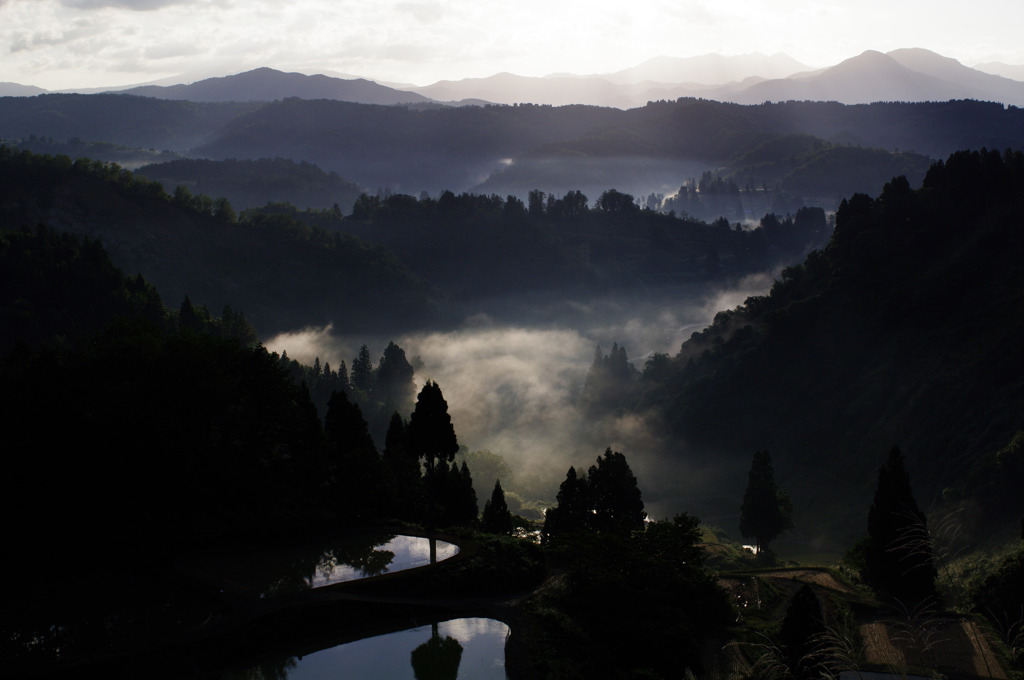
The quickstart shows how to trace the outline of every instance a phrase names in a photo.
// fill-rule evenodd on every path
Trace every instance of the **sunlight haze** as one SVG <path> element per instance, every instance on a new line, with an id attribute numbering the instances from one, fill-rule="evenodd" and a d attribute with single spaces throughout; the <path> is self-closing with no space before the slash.
<path id="1" fill-rule="evenodd" d="M 729 3 L 642 1 L 619 3 L 521 1 L 513 4 L 451 0 L 410 0 L 367 3 L 308 0 L 281 2 L 225 0 L 0 0 L 0 80 L 52 89 L 103 87 L 156 81 L 185 82 L 267 66 L 281 70 L 336 73 L 387 82 L 421 85 L 506 72 L 535 77 L 554 73 L 603 74 L 625 69 L 657 56 L 687 57 L 713 53 L 727 55 L 784 53 L 811 67 L 828 67 L 864 51 L 922 47 L 971 65 L 983 62 L 1024 63 L 1018 28 L 1024 24 L 1024 4 L 1012 1 L 970 3 L 827 0 L 816 2 L 741 0 Z"/>

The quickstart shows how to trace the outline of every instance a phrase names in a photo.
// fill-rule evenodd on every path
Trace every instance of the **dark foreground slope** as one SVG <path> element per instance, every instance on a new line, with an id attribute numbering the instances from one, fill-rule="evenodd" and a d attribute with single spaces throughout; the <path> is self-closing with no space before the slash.
<path id="1" fill-rule="evenodd" d="M 719 314 L 711 327 L 687 341 L 673 360 L 650 368 L 642 379 L 641 407 L 657 409 L 694 448 L 748 458 L 755 450 L 769 449 L 782 483 L 793 492 L 798 525 L 855 534 L 861 531 L 877 469 L 890 446 L 901 446 L 923 507 L 987 489 L 977 501 L 987 522 L 1016 524 L 1021 514 L 1019 470 L 997 469 L 992 455 L 1007 445 L 1024 420 L 1024 154 L 962 151 L 933 166 L 920 189 L 914 191 L 902 177 L 892 180 L 877 199 L 859 194 L 842 203 L 828 247 L 810 254 L 803 264 L 786 269 L 767 297 L 749 298 L 743 306 Z"/>

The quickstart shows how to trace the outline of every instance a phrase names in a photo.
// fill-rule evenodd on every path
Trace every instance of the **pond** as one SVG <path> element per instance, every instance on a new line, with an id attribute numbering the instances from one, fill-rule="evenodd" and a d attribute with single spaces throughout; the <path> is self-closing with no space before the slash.
<path id="1" fill-rule="evenodd" d="M 504 649 L 509 630 L 507 625 L 494 619 L 478 618 L 461 618 L 350 642 L 302 656 L 287 656 L 223 675 L 223 680 L 320 680 L 343 678 L 347 680 L 424 680 L 428 678 L 440 680 L 505 680 Z"/>
<path id="2" fill-rule="evenodd" d="M 448 559 L 458 553 L 459 547 L 448 542 L 422 537 L 377 532 L 354 535 L 317 542 L 204 555 L 180 560 L 180 565 L 189 570 L 205 574 L 233 588 L 262 598 L 289 592 L 295 592 L 415 568 Z"/>

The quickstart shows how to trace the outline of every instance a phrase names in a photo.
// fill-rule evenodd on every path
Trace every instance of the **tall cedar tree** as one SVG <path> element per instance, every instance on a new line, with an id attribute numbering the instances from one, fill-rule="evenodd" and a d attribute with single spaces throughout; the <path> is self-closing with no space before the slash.
<path id="1" fill-rule="evenodd" d="M 597 464 L 589 468 L 586 478 L 578 478 L 574 468 L 570 468 L 558 492 L 558 505 L 547 510 L 542 534 L 545 542 L 585 529 L 603 533 L 625 536 L 636 530 L 643 529 L 647 515 L 637 482 L 623 454 L 609 449 L 597 460 Z"/>
<path id="2" fill-rule="evenodd" d="M 456 435 L 448 411 L 448 406 L 440 388 L 435 382 L 428 380 L 418 395 L 416 404 L 409 423 L 407 432 L 409 449 L 425 462 L 428 475 L 433 472 L 437 460 L 452 461 L 459 448 Z"/>
<path id="3" fill-rule="evenodd" d="M 500 484 L 500 479 L 496 481 L 491 497 L 485 504 L 481 519 L 481 529 L 486 532 L 497 534 L 511 535 L 513 529 L 512 518 L 506 502 L 503 490 Z"/>
<path id="4" fill-rule="evenodd" d="M 425 461 L 428 504 L 431 523 L 439 521 L 445 523 L 446 516 L 445 504 L 452 495 L 446 491 L 453 487 L 448 480 L 448 463 L 452 461 L 459 448 L 456 436 L 442 391 L 436 383 L 428 380 L 420 392 L 407 429 L 407 442 L 410 452 Z"/>
<path id="5" fill-rule="evenodd" d="M 589 492 L 585 478 L 579 478 L 574 467 L 570 467 L 567 472 L 566 479 L 561 483 L 556 498 L 557 502 L 555 506 L 546 510 L 542 534 L 543 541 L 547 542 L 561 535 L 570 534 L 587 528 L 590 512 Z"/>
<path id="6" fill-rule="evenodd" d="M 647 517 L 638 484 L 622 452 L 613 452 L 609 447 L 604 454 L 597 459 L 597 464 L 588 470 L 588 480 L 593 513 L 592 521 L 596 530 L 625 534 L 644 528 L 644 523 Z"/>
<path id="7" fill-rule="evenodd" d="M 414 369 L 407 359 L 404 350 L 393 342 L 390 342 L 379 360 L 375 378 L 374 393 L 375 401 L 382 403 L 386 410 L 398 410 L 404 412 L 409 408 L 414 387 L 413 382 Z"/>
<path id="8" fill-rule="evenodd" d="M 822 642 L 821 638 L 827 632 L 821 603 L 810 584 L 805 583 L 794 595 L 789 604 L 779 635 L 779 642 L 784 651 L 787 664 L 794 678 L 799 679 L 820 677 L 820 669 L 816 669 L 817 661 L 815 656 Z"/>
<path id="9" fill-rule="evenodd" d="M 865 548 L 865 580 L 879 592 L 910 605 L 916 604 L 935 596 L 935 580 L 937 575 L 925 515 L 920 511 L 913 495 L 902 452 L 898 447 L 893 447 L 886 462 L 879 470 L 878 484 L 868 518 L 868 539 Z"/>
<path id="10" fill-rule="evenodd" d="M 367 399 L 373 390 L 375 379 L 373 363 L 367 345 L 363 344 L 360 348 L 358 356 L 353 361 L 350 374 L 350 381 L 351 387 L 361 392 Z"/>
<path id="11" fill-rule="evenodd" d="M 791 502 L 787 493 L 777 490 L 771 458 L 768 452 L 757 451 L 754 455 L 741 508 L 740 531 L 743 536 L 755 538 L 758 552 L 768 550 L 770 542 L 792 526 L 791 511 Z"/>
<path id="12" fill-rule="evenodd" d="M 393 412 L 385 438 L 385 445 L 382 458 L 385 470 L 385 482 L 387 486 L 387 498 L 391 514 L 396 518 L 409 521 L 416 521 L 422 519 L 426 501 L 419 461 L 408 445 L 407 426 L 398 412 Z"/>
<path id="13" fill-rule="evenodd" d="M 333 481 L 343 515 L 352 519 L 357 519 L 372 516 L 377 513 L 383 504 L 381 494 L 383 490 L 383 467 L 358 404 L 350 402 L 344 392 L 334 392 L 330 398 L 324 424 L 329 446 L 329 462 L 333 475 Z"/>

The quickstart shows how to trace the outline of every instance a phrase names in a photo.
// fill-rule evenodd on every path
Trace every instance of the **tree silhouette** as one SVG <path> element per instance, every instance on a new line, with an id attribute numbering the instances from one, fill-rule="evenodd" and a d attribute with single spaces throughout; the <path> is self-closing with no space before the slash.
<path id="1" fill-rule="evenodd" d="M 325 417 L 324 426 L 329 445 L 329 463 L 332 473 L 332 480 L 340 500 L 343 513 L 353 518 L 371 516 L 382 504 L 381 492 L 383 487 L 383 468 L 367 426 L 358 405 L 349 401 L 344 392 L 334 392 L 331 397 Z"/>
<path id="2" fill-rule="evenodd" d="M 593 513 L 592 521 L 596 530 L 627 534 L 634 530 L 643 529 L 646 513 L 636 478 L 629 467 L 624 455 L 608 448 L 604 454 L 597 459 L 597 464 L 588 469 L 588 482 Z"/>
<path id="3" fill-rule="evenodd" d="M 513 527 L 511 514 L 506 502 L 503 490 L 500 483 L 497 479 L 490 499 L 485 504 L 481 519 L 481 529 L 486 532 L 499 534 L 511 535 Z"/>
<path id="4" fill-rule="evenodd" d="M 412 651 L 411 656 L 411 662 L 416 680 L 453 680 L 457 679 L 463 649 L 459 641 L 449 636 L 441 638 L 437 631 L 437 624 L 433 624 L 433 632 L 430 639 Z"/>
<path id="5" fill-rule="evenodd" d="M 387 503 L 392 515 L 399 519 L 414 521 L 421 519 L 425 508 L 425 496 L 418 457 L 409 449 L 407 433 L 407 426 L 398 412 L 393 412 L 386 434 L 382 459 L 385 471 L 385 482 L 387 490 Z"/>
<path id="6" fill-rule="evenodd" d="M 744 537 L 755 537 L 758 552 L 768 549 L 770 542 L 786 530 L 792 527 L 791 504 L 787 493 L 777 490 L 771 458 L 767 451 L 759 451 L 754 454 L 741 509 L 740 531 Z"/>
<path id="7" fill-rule="evenodd" d="M 558 505 L 546 511 L 542 537 L 547 541 L 585 529 L 603 533 L 627 536 L 632 532 L 643 528 L 647 516 L 637 481 L 629 467 L 624 455 L 608 448 L 595 465 L 590 467 L 586 478 L 578 478 L 575 469 L 571 467 L 557 494 Z"/>
<path id="8" fill-rule="evenodd" d="M 543 540 L 547 542 L 561 535 L 568 534 L 587 528 L 590 514 L 589 490 L 585 478 L 579 478 L 574 467 L 570 467 L 567 473 L 566 478 L 561 484 L 556 498 L 557 502 L 556 506 L 546 510 L 542 534 Z"/>
<path id="9" fill-rule="evenodd" d="M 409 449 L 420 458 L 424 459 L 428 475 L 432 473 L 437 460 L 452 461 L 459 448 L 456 435 L 448 411 L 448 406 L 440 388 L 435 382 L 428 380 L 420 392 L 408 426 L 407 434 Z"/>
<path id="10" fill-rule="evenodd" d="M 445 492 L 451 485 L 448 478 L 448 463 L 453 460 L 459 448 L 456 436 L 442 391 L 436 383 L 428 380 L 420 392 L 407 429 L 407 444 L 411 453 L 425 461 L 427 490 L 432 522 L 437 521 L 438 503 L 444 503 L 451 495 Z"/>
<path id="11" fill-rule="evenodd" d="M 916 604 L 935 596 L 935 581 L 937 574 L 933 561 L 933 554 L 925 517 L 918 507 L 912 491 L 902 452 L 895 445 L 879 471 L 878 484 L 868 518 L 868 538 L 865 547 L 865 580 L 880 592 L 908 604 Z"/>
<path id="12" fill-rule="evenodd" d="M 389 343 L 378 363 L 374 388 L 375 401 L 382 403 L 386 411 L 397 410 L 404 412 L 410 406 L 413 389 L 413 381 L 414 369 L 406 358 L 405 351 L 393 342 Z"/>
<path id="13" fill-rule="evenodd" d="M 789 604 L 779 635 L 779 641 L 784 651 L 786 661 L 794 677 L 799 679 L 804 678 L 819 677 L 815 672 L 815 653 L 821 641 L 821 637 L 826 631 L 821 603 L 810 584 L 805 583 L 794 595 Z"/>
<path id="14" fill-rule="evenodd" d="M 369 397 L 373 390 L 374 386 L 374 370 L 368 347 L 364 344 L 360 348 L 358 356 L 353 360 L 350 375 L 350 381 L 352 388 L 361 391 L 364 397 Z"/>

